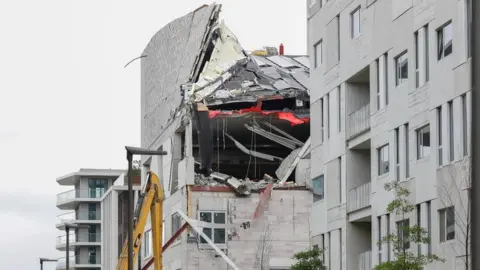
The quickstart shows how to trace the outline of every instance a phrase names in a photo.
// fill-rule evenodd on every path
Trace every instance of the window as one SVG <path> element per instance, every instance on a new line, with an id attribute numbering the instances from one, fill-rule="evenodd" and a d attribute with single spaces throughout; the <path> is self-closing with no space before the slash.
<path id="1" fill-rule="evenodd" d="M 448 23 L 441 27 L 437 30 L 437 50 L 438 60 L 440 60 L 446 57 L 452 53 L 452 45 L 453 33 L 452 24 L 453 23 L 449 22 Z"/>
<path id="2" fill-rule="evenodd" d="M 448 109 L 449 123 L 448 128 L 449 126 L 449 155 L 450 161 L 453 161 L 454 159 L 454 127 L 453 120 L 454 122 L 453 111 L 453 102 L 451 101 L 449 102 L 448 103 Z"/>
<path id="3" fill-rule="evenodd" d="M 462 106 L 462 131 L 463 139 L 462 143 L 463 147 L 463 152 L 464 156 L 467 156 L 468 154 L 468 125 L 467 120 L 468 122 L 467 115 L 467 101 L 466 94 L 465 94 L 461 96 Z"/>
<path id="4" fill-rule="evenodd" d="M 332 233 L 328 232 L 328 247 L 329 249 L 328 256 L 329 254 L 328 263 L 329 268 L 331 265 L 331 254 L 332 256 L 331 248 L 332 244 L 331 246 L 331 234 Z"/>
<path id="5" fill-rule="evenodd" d="M 181 225 L 181 216 L 177 213 L 173 213 L 171 217 L 172 217 L 171 232 L 171 233 L 172 238 L 174 234 L 180 229 Z M 175 242 L 177 242 L 181 240 L 181 239 L 180 235 L 176 240 L 175 238 Z"/>
<path id="6" fill-rule="evenodd" d="M 444 242 L 455 239 L 455 215 L 454 208 L 453 206 L 441 210 L 439 211 L 440 235 L 440 242 Z"/>
<path id="7" fill-rule="evenodd" d="M 395 165 L 396 180 L 399 181 L 400 181 L 400 155 L 399 132 L 399 128 L 397 128 L 394 130 L 395 142 L 395 159 L 396 167 Z"/>
<path id="8" fill-rule="evenodd" d="M 417 226 L 422 227 L 421 220 L 421 204 L 417 204 L 416 206 L 417 222 Z M 419 243 L 417 247 L 417 251 L 419 256 L 421 255 L 421 244 Z M 420 231 L 418 234 L 419 240 L 421 236 L 421 235 Z"/>
<path id="9" fill-rule="evenodd" d="M 324 140 L 324 133 L 325 129 L 324 125 L 325 121 L 325 116 L 326 114 L 324 108 L 324 99 L 322 98 L 320 99 L 321 113 L 322 114 L 321 121 L 321 135 L 320 133 L 321 139 L 322 144 Z"/>
<path id="10" fill-rule="evenodd" d="M 421 159 L 426 157 L 429 156 L 430 152 L 430 127 L 431 126 L 427 125 L 417 130 L 417 159 Z"/>
<path id="11" fill-rule="evenodd" d="M 325 262 L 325 249 L 326 251 L 325 246 L 325 234 L 322 234 L 321 237 L 322 244 L 322 248 L 323 252 L 322 253 L 322 261 Z"/>
<path id="12" fill-rule="evenodd" d="M 90 264 L 96 264 L 97 262 L 97 258 L 96 247 L 89 247 L 88 250 L 89 257 L 88 262 Z"/>
<path id="13" fill-rule="evenodd" d="M 342 202 L 342 170 L 342 158 L 340 157 L 336 160 L 338 160 L 338 178 L 339 196 L 339 200 L 341 204 Z"/>
<path id="14" fill-rule="evenodd" d="M 343 260 L 342 256 L 343 258 L 343 251 L 342 249 L 343 245 L 342 240 L 343 242 L 342 237 L 342 228 L 340 228 L 339 231 L 339 252 L 340 258 L 339 262 L 340 266 L 339 269 L 343 269 L 342 264 Z"/>
<path id="15" fill-rule="evenodd" d="M 467 47 L 467 53 L 468 57 L 471 57 L 471 53 L 472 31 L 472 0 L 466 0 L 466 17 L 465 15 L 466 20 L 467 28 L 466 26 L 467 32 L 467 41 L 466 39 Z"/>
<path id="16" fill-rule="evenodd" d="M 407 122 L 405 125 L 405 144 L 406 150 L 405 148 L 406 153 L 405 158 L 405 166 L 406 178 L 410 177 L 410 172 L 409 168 L 410 168 L 409 152 L 409 125 Z"/>
<path id="17" fill-rule="evenodd" d="M 338 46 L 337 50 L 338 52 L 338 60 L 340 63 L 341 50 L 340 41 L 341 43 L 340 32 L 340 15 L 338 15 L 336 16 L 337 28 L 337 36 L 338 44 L 337 42 Z"/>
<path id="18" fill-rule="evenodd" d="M 383 245 L 381 241 L 382 239 L 382 231 L 381 220 L 381 216 L 378 216 L 377 219 L 377 225 L 378 239 L 377 243 L 378 247 L 378 259 L 379 263 L 382 263 L 382 247 Z"/>
<path id="19" fill-rule="evenodd" d="M 360 7 L 359 7 L 353 11 L 350 16 L 351 16 L 351 37 L 354 38 L 360 35 Z"/>
<path id="20" fill-rule="evenodd" d="M 323 54 L 322 56 L 323 48 L 323 44 L 322 40 L 320 41 L 314 45 L 314 56 L 315 54 L 314 64 L 315 68 L 319 67 L 322 62 Z"/>
<path id="21" fill-rule="evenodd" d="M 418 88 L 420 85 L 420 70 L 419 59 L 420 55 L 419 50 L 419 39 L 418 32 L 415 32 L 414 35 L 415 54 L 415 75 L 416 87 Z"/>
<path id="22" fill-rule="evenodd" d="M 442 107 L 440 106 L 436 108 L 437 114 L 437 132 L 438 152 L 438 165 L 441 166 L 443 165 L 443 152 L 442 143 L 443 145 L 442 139 L 443 141 L 442 130 Z"/>
<path id="23" fill-rule="evenodd" d="M 400 242 L 404 242 L 403 243 L 405 249 L 410 249 L 409 232 L 410 223 L 409 225 L 409 219 L 404 219 L 406 220 L 399 221 L 395 224 L 397 224 L 397 232 Z"/>
<path id="24" fill-rule="evenodd" d="M 383 108 L 382 103 L 381 105 L 381 101 L 380 78 L 381 74 L 380 69 L 380 63 L 378 58 L 375 62 L 376 62 L 377 71 L 376 69 L 377 77 L 377 109 L 379 110 Z"/>
<path id="25" fill-rule="evenodd" d="M 337 104 L 338 108 L 337 110 L 338 120 L 338 132 L 341 132 L 342 130 L 341 111 L 342 113 L 341 104 L 341 97 L 342 99 L 341 92 L 341 88 L 339 87 L 338 86 L 337 91 L 338 92 L 337 99 L 338 97 L 337 102 L 338 100 Z"/>
<path id="26" fill-rule="evenodd" d="M 425 37 L 425 54 L 424 52 L 425 60 L 425 79 L 427 83 L 429 80 L 429 28 L 428 24 L 424 26 L 425 29 L 424 33 Z"/>
<path id="27" fill-rule="evenodd" d="M 427 214 L 427 235 L 428 239 L 431 239 L 431 201 L 427 201 L 429 202 L 426 202 Z M 427 244 L 427 251 L 430 256 L 432 253 L 431 245 L 431 241 L 429 240 Z"/>
<path id="28" fill-rule="evenodd" d="M 378 148 L 378 175 L 383 175 L 389 172 L 389 146 L 388 144 Z"/>
<path id="29" fill-rule="evenodd" d="M 388 91 L 389 93 L 388 86 L 388 53 L 385 53 L 384 56 L 384 75 L 385 93 L 385 104 L 388 105 L 389 103 L 389 96 Z"/>
<path id="30" fill-rule="evenodd" d="M 226 212 L 200 211 L 200 221 L 217 224 L 226 224 Z M 226 228 L 203 228 L 203 232 L 216 244 L 226 244 Z M 205 244 L 208 242 L 200 236 L 200 243 Z"/>
<path id="31" fill-rule="evenodd" d="M 324 198 L 324 175 L 321 175 L 317 177 L 313 179 L 312 178 L 313 194 L 313 202 L 314 202 L 325 199 Z"/>
<path id="32" fill-rule="evenodd" d="M 396 74 L 396 84 L 397 86 L 408 80 L 408 60 L 407 51 L 405 51 L 395 58 Z"/>
<path id="33" fill-rule="evenodd" d="M 89 203 L 88 206 L 88 220 L 97 220 L 97 214 L 96 210 L 97 208 L 97 204 L 93 203 Z M 84 219 L 84 215 L 83 217 L 82 212 L 77 212 L 79 216 L 78 218 L 80 219 Z"/>
<path id="34" fill-rule="evenodd" d="M 325 95 L 326 113 L 326 117 L 327 121 L 326 124 L 326 128 L 327 138 L 330 138 L 330 99 L 329 94 L 327 94 Z"/>
<path id="35" fill-rule="evenodd" d="M 386 214 L 386 222 L 387 230 L 386 234 L 388 237 L 391 233 L 390 224 L 390 213 Z M 390 239 L 387 243 L 387 261 L 390 261 L 391 259 L 391 244 Z"/>
<path id="36" fill-rule="evenodd" d="M 146 230 L 143 237 L 143 244 L 142 242 L 143 250 L 143 256 L 145 259 L 151 257 L 152 255 L 153 246 L 152 237 L 152 231 L 150 230 Z"/>

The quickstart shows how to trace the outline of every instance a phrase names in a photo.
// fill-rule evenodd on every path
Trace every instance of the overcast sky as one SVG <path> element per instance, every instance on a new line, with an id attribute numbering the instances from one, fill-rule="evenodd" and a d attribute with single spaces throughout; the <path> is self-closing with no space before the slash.
<path id="1" fill-rule="evenodd" d="M 84 0 L 80 1 L 56 0 L 17 0 L 1 2 L 0 7 L 0 162 L 2 168 L 0 194 L 0 229 L 1 237 L 0 268 L 28 270 L 39 269 L 38 256 L 59 257 L 64 255 L 55 250 L 55 237 L 62 233 L 55 229 L 57 210 L 55 206 L 56 194 L 68 188 L 57 185 L 55 178 L 82 168 L 126 168 L 124 145 L 140 145 L 140 60 L 123 69 L 128 61 L 140 55 L 154 33 L 169 22 L 192 11 L 201 5 L 213 3 L 199 0 L 167 1 Z M 306 0 L 225 0 L 216 2 L 223 4 L 223 18 L 246 50 L 258 49 L 266 45 L 277 46 L 283 41 L 286 54 L 306 54 Z M 44 264 L 46 270 L 55 269 L 55 264 Z"/>

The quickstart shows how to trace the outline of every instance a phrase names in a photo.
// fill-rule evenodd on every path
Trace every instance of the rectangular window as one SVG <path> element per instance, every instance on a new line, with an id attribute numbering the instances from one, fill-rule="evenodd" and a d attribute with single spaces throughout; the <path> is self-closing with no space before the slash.
<path id="1" fill-rule="evenodd" d="M 461 96 L 462 106 L 462 131 L 463 141 L 462 139 L 463 152 L 464 156 L 467 156 L 468 154 L 468 128 L 467 109 L 467 101 L 466 94 L 465 94 Z"/>
<path id="2" fill-rule="evenodd" d="M 408 60 L 407 51 L 405 51 L 399 55 L 395 58 L 396 74 L 396 85 L 398 86 L 408 80 Z"/>
<path id="3" fill-rule="evenodd" d="M 386 214 L 386 219 L 387 225 L 386 223 L 387 229 L 386 235 L 388 236 L 391 234 L 390 223 L 390 213 Z M 387 243 L 387 261 L 390 261 L 391 259 L 391 243 L 390 239 Z"/>
<path id="4" fill-rule="evenodd" d="M 420 76 L 419 55 L 420 57 L 419 50 L 419 37 L 418 32 L 416 32 L 414 33 L 415 59 L 415 76 L 416 86 L 417 88 L 420 86 L 420 82 L 419 78 Z"/>
<path id="5" fill-rule="evenodd" d="M 417 130 L 417 159 L 421 159 L 426 157 L 429 156 L 430 152 L 430 127 L 431 126 L 427 125 Z"/>
<path id="6" fill-rule="evenodd" d="M 417 204 L 416 206 L 417 222 L 417 226 L 421 227 L 422 226 L 421 221 L 421 204 Z M 419 243 L 417 247 L 417 251 L 419 256 L 421 255 L 421 244 Z M 418 235 L 419 239 L 421 236 L 420 232 Z"/>
<path id="7" fill-rule="evenodd" d="M 396 180 L 399 181 L 400 181 L 400 152 L 399 135 L 399 128 L 397 128 L 394 130 L 395 142 L 395 159 L 396 167 L 395 165 Z"/>
<path id="8" fill-rule="evenodd" d="M 200 217 L 200 221 L 216 224 L 226 224 L 226 212 L 208 211 L 202 211 L 199 213 Z M 226 228 L 202 228 L 205 235 L 212 239 L 215 244 L 226 244 Z M 200 244 L 207 244 L 206 240 L 202 237 L 200 237 Z"/>
<path id="9" fill-rule="evenodd" d="M 431 201 L 427 201 L 429 202 L 426 202 L 427 214 L 427 235 L 428 239 L 432 239 L 431 238 Z M 430 256 L 432 254 L 431 241 L 432 240 L 429 240 L 427 244 L 427 251 Z"/>
<path id="10" fill-rule="evenodd" d="M 342 202 L 343 197 L 342 194 L 342 158 L 340 157 L 336 160 L 338 160 L 338 177 L 339 195 L 339 200 L 341 204 Z"/>
<path id="11" fill-rule="evenodd" d="M 443 150 L 442 146 L 443 144 L 442 139 L 443 141 L 442 130 L 442 107 L 440 106 L 436 108 L 437 114 L 437 133 L 438 153 L 438 165 L 441 166 L 443 165 Z"/>
<path id="12" fill-rule="evenodd" d="M 381 147 L 376 151 L 378 152 L 378 176 L 383 175 L 389 172 L 389 145 L 387 144 Z"/>
<path id="13" fill-rule="evenodd" d="M 410 249 L 409 232 L 410 223 L 409 225 L 409 219 L 404 219 L 406 220 L 399 221 L 395 224 L 397 224 L 397 232 L 399 240 L 403 245 L 405 249 Z"/>
<path id="14" fill-rule="evenodd" d="M 448 128 L 449 126 L 449 156 L 451 163 L 454 159 L 454 123 L 453 106 L 453 102 L 451 101 L 449 102 L 448 103 L 448 109 L 449 123 Z"/>
<path id="15" fill-rule="evenodd" d="M 342 112 L 341 105 L 341 97 L 342 99 L 341 93 L 341 89 L 339 86 L 337 89 L 338 94 L 337 96 L 338 100 L 337 98 L 338 103 L 337 101 L 338 110 L 337 108 L 338 122 L 338 132 L 341 132 L 342 128 L 341 113 Z"/>
<path id="16" fill-rule="evenodd" d="M 322 97 L 320 100 L 321 111 L 322 115 L 321 120 L 321 135 L 320 133 L 321 139 L 322 144 L 324 140 L 324 133 L 325 129 L 324 128 L 325 118 L 326 114 L 324 108 L 324 100 Z"/>
<path id="17" fill-rule="evenodd" d="M 455 239 L 455 211 L 453 206 L 440 210 L 439 209 L 439 213 L 440 235 L 440 242 L 444 242 L 449 241 Z"/>
<path id="18" fill-rule="evenodd" d="M 146 230 L 143 237 L 143 244 L 142 242 L 143 250 L 144 250 L 143 255 L 144 259 L 148 258 L 152 256 L 153 245 L 152 238 L 152 231 L 150 230 Z"/>
<path id="19" fill-rule="evenodd" d="M 326 251 L 325 244 L 325 234 L 322 234 L 321 238 L 322 244 L 322 251 L 323 249 L 322 256 L 322 261 L 325 262 L 325 249 Z"/>
<path id="20" fill-rule="evenodd" d="M 388 105 L 389 103 L 389 96 L 388 79 L 388 53 L 385 53 L 384 56 L 384 74 L 385 92 L 385 104 Z"/>
<path id="21" fill-rule="evenodd" d="M 337 31 L 338 49 L 337 47 L 338 55 L 338 62 L 340 62 L 341 56 L 341 43 L 340 26 L 340 15 L 337 15 L 336 17 L 337 27 Z"/>
<path id="22" fill-rule="evenodd" d="M 381 99 L 380 88 L 380 75 L 381 77 L 380 66 L 379 59 L 378 59 L 374 62 L 376 62 L 377 71 L 376 69 L 377 77 L 377 96 L 377 108 L 378 110 L 382 109 Z"/>
<path id="23" fill-rule="evenodd" d="M 328 255 L 329 255 L 328 262 L 328 266 L 331 266 L 331 257 L 332 253 L 331 244 L 331 234 L 332 233 L 328 232 L 328 250 L 329 248 L 328 252 L 329 250 Z"/>
<path id="24" fill-rule="evenodd" d="M 466 25 L 467 33 L 467 41 L 466 39 L 467 47 L 467 53 L 468 57 L 471 57 L 472 35 L 472 0 L 466 0 L 466 14 L 465 19 L 466 17 L 466 21 L 467 27 Z"/>
<path id="25" fill-rule="evenodd" d="M 406 178 L 409 178 L 410 176 L 410 169 L 409 150 L 409 125 L 407 122 L 405 125 L 405 149 L 406 153 L 405 158 L 405 166 Z"/>
<path id="26" fill-rule="evenodd" d="M 351 37 L 354 38 L 360 35 L 360 7 L 359 7 L 353 11 L 350 16 L 351 16 Z"/>
<path id="27" fill-rule="evenodd" d="M 441 27 L 437 30 L 437 52 L 438 60 L 440 60 L 446 57 L 452 53 L 453 31 L 452 23 L 448 21 L 448 23 Z"/>
<path id="28" fill-rule="evenodd" d="M 314 60 L 314 64 L 315 68 L 318 68 L 322 62 L 323 58 L 323 43 L 321 39 L 319 42 L 314 45 L 314 53 L 315 57 Z"/>
<path id="29" fill-rule="evenodd" d="M 180 229 L 181 225 L 181 216 L 177 213 L 173 213 L 171 217 L 172 218 L 171 231 L 171 236 L 172 236 Z M 181 240 L 181 237 L 179 237 L 174 241 L 176 242 Z"/>
<path id="30" fill-rule="evenodd" d="M 321 175 L 317 177 L 313 179 L 312 178 L 313 194 L 313 202 L 319 201 L 324 199 L 324 175 Z"/>
<path id="31" fill-rule="evenodd" d="M 343 258 L 343 254 L 342 245 L 343 247 L 342 240 L 343 242 L 342 235 L 342 230 L 340 227 L 339 232 L 339 253 L 340 257 L 339 264 L 340 265 L 339 269 L 343 269 L 342 264 L 343 260 L 342 256 Z"/>
<path id="32" fill-rule="evenodd" d="M 429 28 L 428 24 L 424 26 L 425 30 L 424 33 L 425 37 L 425 54 L 424 52 L 425 60 L 425 79 L 427 83 L 429 80 Z"/>
<path id="33" fill-rule="evenodd" d="M 383 244 L 381 243 L 382 237 L 382 229 L 381 220 L 381 216 L 378 216 L 377 219 L 377 225 L 378 239 L 377 243 L 378 247 L 378 260 L 380 264 L 382 261 L 382 248 Z"/>
<path id="34" fill-rule="evenodd" d="M 330 105 L 330 99 L 329 94 L 327 94 L 325 95 L 326 111 L 326 115 L 327 121 L 326 126 L 327 138 L 330 138 Z"/>

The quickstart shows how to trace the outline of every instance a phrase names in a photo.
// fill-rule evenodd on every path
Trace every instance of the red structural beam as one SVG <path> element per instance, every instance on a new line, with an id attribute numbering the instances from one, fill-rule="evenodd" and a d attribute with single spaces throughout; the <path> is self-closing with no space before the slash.
<path id="1" fill-rule="evenodd" d="M 258 216 L 263 210 L 265 205 L 271 194 L 273 188 L 273 184 L 269 183 L 271 184 L 268 184 L 264 191 L 261 193 L 259 202 L 257 206 L 252 219 L 255 220 Z"/>
<path id="2" fill-rule="evenodd" d="M 189 227 L 188 223 L 184 223 L 182 227 L 170 238 L 162 248 L 162 253 L 173 243 L 174 243 L 177 238 L 181 235 L 181 233 Z M 154 262 L 154 258 L 151 258 L 142 268 L 142 270 L 147 270 L 153 263 Z"/>
<path id="3" fill-rule="evenodd" d="M 305 124 L 309 122 L 310 118 L 308 117 L 303 118 L 299 118 L 294 114 L 290 112 L 272 111 L 266 111 L 262 110 L 257 106 L 258 107 L 253 107 L 245 109 L 243 109 L 235 111 L 230 111 L 210 110 L 209 113 L 209 118 L 214 118 L 219 115 L 239 115 L 249 113 L 255 113 L 265 115 L 272 115 L 272 114 L 277 116 L 277 118 L 284 120 L 289 121 L 292 126 L 298 125 L 301 124 Z"/>

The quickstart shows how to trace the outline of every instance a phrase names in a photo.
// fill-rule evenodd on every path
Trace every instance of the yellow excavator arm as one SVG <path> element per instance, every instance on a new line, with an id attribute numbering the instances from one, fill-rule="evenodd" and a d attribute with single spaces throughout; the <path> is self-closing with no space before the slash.
<path id="1" fill-rule="evenodd" d="M 135 263 L 143 237 L 145 227 L 148 217 L 149 212 L 151 216 L 152 237 L 153 239 L 152 245 L 153 247 L 154 267 L 155 270 L 162 270 L 162 238 L 163 198 L 163 190 L 159 180 L 156 174 L 149 172 L 147 176 L 147 180 L 145 184 L 137 204 L 135 215 L 133 235 L 133 260 Z M 128 270 L 128 243 L 129 239 L 126 239 L 123 246 L 117 265 L 117 270 Z"/>

